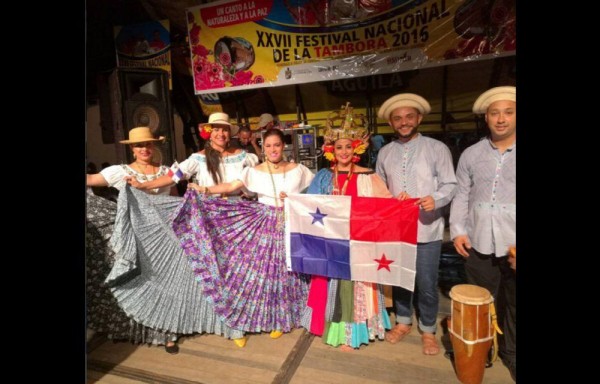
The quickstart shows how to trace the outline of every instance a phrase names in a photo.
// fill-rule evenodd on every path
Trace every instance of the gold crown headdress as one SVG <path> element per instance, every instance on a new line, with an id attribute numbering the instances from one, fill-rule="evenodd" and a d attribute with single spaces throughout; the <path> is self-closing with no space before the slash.
<path id="1" fill-rule="evenodd" d="M 331 112 L 328 116 L 326 122 L 326 129 L 324 133 L 324 138 L 326 142 L 332 143 L 339 139 L 361 140 L 368 132 L 365 117 L 363 114 L 354 114 L 349 102 L 347 102 L 345 106 L 341 106 L 340 111 Z"/>

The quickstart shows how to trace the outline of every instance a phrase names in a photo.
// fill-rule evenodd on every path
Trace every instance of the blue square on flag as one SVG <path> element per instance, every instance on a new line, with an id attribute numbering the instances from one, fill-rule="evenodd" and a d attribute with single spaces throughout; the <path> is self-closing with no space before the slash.
<path id="1" fill-rule="evenodd" d="M 286 232 L 290 232 L 286 239 L 286 248 L 291 251 L 288 261 L 288 267 L 295 271 L 312 274 L 346 279 L 350 279 L 349 249 L 350 229 L 349 220 L 351 196 L 312 195 L 294 194 L 295 198 L 293 204 L 288 204 L 286 199 Z"/>

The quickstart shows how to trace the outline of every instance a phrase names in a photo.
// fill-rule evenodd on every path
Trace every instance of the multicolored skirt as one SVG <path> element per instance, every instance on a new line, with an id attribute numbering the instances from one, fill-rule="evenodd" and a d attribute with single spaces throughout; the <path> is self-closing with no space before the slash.
<path id="1" fill-rule="evenodd" d="M 189 261 L 171 227 L 173 219 L 184 202 L 183 198 L 161 195 L 150 195 L 127 185 L 120 193 L 113 233 L 110 244 L 116 255 L 115 262 L 106 280 L 114 296 L 125 313 L 139 323 L 154 329 L 180 334 L 207 333 L 221 334 L 229 338 L 239 338 L 243 336 L 241 329 L 232 329 L 217 315 L 211 302 L 206 299 L 202 285 L 197 282 Z"/>
<path id="2" fill-rule="evenodd" d="M 199 194 L 194 190 L 188 190 L 181 208 L 173 222 L 173 228 L 192 266 L 195 278 L 207 299 L 214 305 L 215 311 L 229 327 L 250 332 L 278 330 L 288 332 L 293 328 L 300 327 L 301 314 L 306 302 L 308 292 L 309 276 L 287 271 L 285 256 L 284 230 L 278 227 L 278 214 L 283 209 L 252 201 L 231 201 Z"/>
<path id="3" fill-rule="evenodd" d="M 323 342 L 333 346 L 346 345 L 357 348 L 376 339 L 383 340 L 385 336 L 385 329 L 391 329 L 391 323 L 385 307 L 385 300 L 383 288 L 380 284 L 360 282 L 329 278 L 321 276 L 313 276 L 306 308 L 303 313 L 302 326 L 314 334 L 322 337 Z"/>

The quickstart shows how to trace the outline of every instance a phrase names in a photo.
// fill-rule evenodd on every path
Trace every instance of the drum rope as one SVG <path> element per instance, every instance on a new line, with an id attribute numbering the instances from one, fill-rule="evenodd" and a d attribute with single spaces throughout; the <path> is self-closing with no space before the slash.
<path id="1" fill-rule="evenodd" d="M 492 302 L 490 306 L 490 316 L 494 329 L 494 340 L 493 338 L 494 352 L 491 361 L 491 362 L 495 362 L 497 360 L 498 356 L 498 342 L 497 337 L 498 333 L 503 334 L 503 333 L 500 328 L 497 321 L 497 317 L 494 303 Z"/>
<path id="2" fill-rule="evenodd" d="M 493 335 L 490 335 L 488 331 L 488 337 L 474 339 L 476 340 L 468 340 L 461 334 L 455 331 L 453 326 L 453 322 L 450 323 L 448 330 L 451 334 L 463 342 L 468 345 L 472 345 L 494 339 L 495 354 L 497 350 L 497 342 L 496 338 L 497 332 L 502 333 L 497 323 L 497 318 L 493 301 L 489 305 L 490 317 L 492 318 L 492 322 L 494 331 Z M 461 306 L 461 313 L 464 313 L 464 307 L 465 303 L 459 302 Z M 464 330 L 464 318 L 461 317 L 461 329 Z M 477 315 L 476 326 L 476 330 L 480 329 L 479 328 L 479 320 Z M 454 307 L 454 301 L 455 300 L 451 299 L 451 306 Z M 477 313 L 479 313 L 479 305 L 476 309 Z M 474 333 L 478 336 L 478 331 Z M 487 329 L 491 330 L 491 327 Z"/>

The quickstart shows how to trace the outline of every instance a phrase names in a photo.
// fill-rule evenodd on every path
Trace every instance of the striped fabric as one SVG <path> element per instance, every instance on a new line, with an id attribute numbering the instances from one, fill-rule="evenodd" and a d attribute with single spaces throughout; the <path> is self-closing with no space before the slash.
<path id="1" fill-rule="evenodd" d="M 472 245 L 479 253 L 506 256 L 509 246 L 516 244 L 516 143 L 501 154 L 489 139 L 485 139 L 467 148 L 463 153 L 457 166 L 458 192 L 451 206 L 450 225 L 451 238 L 460 235 L 468 234 Z"/>

